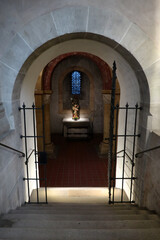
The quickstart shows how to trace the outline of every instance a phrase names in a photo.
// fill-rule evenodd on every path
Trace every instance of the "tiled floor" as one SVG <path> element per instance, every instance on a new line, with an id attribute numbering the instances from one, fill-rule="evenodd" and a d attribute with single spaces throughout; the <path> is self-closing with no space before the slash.
<path id="1" fill-rule="evenodd" d="M 54 159 L 48 159 L 47 166 L 47 186 L 50 187 L 107 187 L 107 158 L 99 158 L 97 151 L 99 143 L 101 138 L 97 136 L 90 140 L 67 140 L 60 136 L 54 136 L 53 139 L 55 144 L 57 148 L 57 157 Z M 43 170 L 40 166 L 40 176 L 43 177 Z M 41 182 L 41 187 L 44 187 L 44 182 Z"/>

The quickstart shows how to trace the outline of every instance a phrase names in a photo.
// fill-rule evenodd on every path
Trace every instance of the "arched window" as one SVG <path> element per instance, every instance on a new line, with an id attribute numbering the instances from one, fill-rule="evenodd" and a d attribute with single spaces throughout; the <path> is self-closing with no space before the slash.
<path id="1" fill-rule="evenodd" d="M 66 110 L 70 109 L 71 107 L 71 98 L 75 97 L 73 96 L 75 95 L 79 98 L 81 109 L 87 109 L 89 108 L 90 100 L 90 80 L 88 76 L 85 72 L 75 70 L 74 72 L 73 70 L 69 72 L 66 74 L 63 80 L 63 109 Z M 76 72 L 80 73 L 80 86 L 79 91 L 73 91 L 75 85 L 75 87 L 76 87 L 76 83 L 74 86 L 74 80 L 72 85 L 72 75 L 75 71 Z M 78 90 L 76 88 L 74 89 Z"/>
<path id="2" fill-rule="evenodd" d="M 71 75 L 71 84 L 72 94 L 75 95 L 80 95 L 81 91 L 81 73 L 78 71 L 73 71 Z"/>

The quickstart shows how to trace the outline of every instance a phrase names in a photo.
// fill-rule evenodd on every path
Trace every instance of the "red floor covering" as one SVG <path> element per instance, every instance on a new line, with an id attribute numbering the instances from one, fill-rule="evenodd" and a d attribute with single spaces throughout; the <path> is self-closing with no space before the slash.
<path id="1" fill-rule="evenodd" d="M 53 140 L 57 150 L 56 158 L 48 159 L 47 164 L 47 186 L 50 187 L 107 187 L 108 182 L 107 177 L 107 173 L 108 169 L 107 168 L 108 164 L 106 158 L 100 158 L 98 155 L 98 146 L 102 138 L 95 136 L 89 140 L 68 140 L 60 136 L 54 136 Z M 39 168 L 41 178 L 44 177 L 43 172 L 44 172 L 42 164 Z M 42 180 L 40 184 L 42 188 L 44 186 L 44 182 Z"/>

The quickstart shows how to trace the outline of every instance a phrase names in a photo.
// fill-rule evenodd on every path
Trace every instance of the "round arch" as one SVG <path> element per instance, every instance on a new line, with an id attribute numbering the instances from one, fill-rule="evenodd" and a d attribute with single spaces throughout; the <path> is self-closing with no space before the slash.
<path id="1" fill-rule="evenodd" d="M 117 73 L 119 81 L 120 87 L 123 97 L 121 99 L 124 103 L 129 100 L 129 102 L 135 101 L 142 102 L 146 100 L 149 101 L 149 94 L 148 85 L 145 76 L 143 72 L 139 72 L 140 76 L 138 76 L 130 65 L 123 56 L 109 46 L 103 43 L 88 39 L 74 39 L 76 40 L 71 40 L 63 42 L 51 47 L 47 50 L 42 53 L 30 66 L 28 70 L 23 78 L 23 82 L 21 90 L 21 95 L 19 91 L 21 102 L 24 100 L 26 95 L 26 102 L 28 98 L 27 96 L 30 96 L 33 102 L 34 90 L 36 81 L 42 69 L 54 58 L 60 55 L 68 52 L 77 51 L 81 51 L 93 54 L 100 58 L 107 63 L 111 67 L 114 60 L 116 61 L 117 65 Z M 141 85 L 143 85 L 143 90 L 145 87 L 146 91 L 145 94 L 141 94 Z M 17 86 L 15 83 L 15 89 L 17 92 Z M 27 94 L 27 89 L 30 89 L 28 93 Z M 16 82 L 19 83 L 19 81 Z"/>
<path id="2" fill-rule="evenodd" d="M 144 101 L 143 96 L 140 91 L 139 80 L 136 75 L 133 69 L 123 56 L 112 48 L 104 43 L 93 40 L 87 39 L 73 39 L 66 41 L 62 42 L 51 47 L 45 51 L 39 56 L 36 59 L 30 66 L 24 78 L 21 90 L 21 95 L 20 99 L 21 103 L 25 101 L 26 105 L 31 105 L 34 100 L 34 92 L 36 81 L 40 72 L 52 59 L 57 57 L 60 55 L 65 54 L 71 52 L 84 52 L 95 55 L 100 58 L 105 62 L 111 67 L 114 60 L 116 61 L 118 70 L 117 73 L 118 78 L 120 87 L 121 96 L 120 100 L 120 104 L 123 105 L 127 102 L 131 105 L 135 105 L 136 102 L 140 103 Z M 118 122 L 120 127 L 122 123 L 123 125 L 123 120 Z M 143 121 L 144 129 L 147 123 Z M 141 85 L 143 81 L 141 77 Z M 145 96 L 146 98 L 147 91 Z M 121 116 L 118 117 L 121 119 Z M 142 132 L 145 134 L 145 131 Z"/>
<path id="3" fill-rule="evenodd" d="M 154 91 L 150 91 L 151 86 L 156 87 L 158 67 L 160 56 L 152 42 L 139 27 L 130 21 L 123 15 L 113 9 L 102 10 L 91 6 L 64 6 L 66 7 L 56 9 L 52 8 L 37 17 L 36 15 L 28 20 L 25 25 L 21 24 L 14 32 L 15 36 L 10 41 L 10 46 L 4 45 L 4 54 L 1 59 L 1 75 L 3 80 L 1 87 L 1 94 L 0 98 L 4 106 L 5 111 L 11 127 L 15 121 L 15 127 L 18 131 L 13 134 L 19 140 L 19 131 L 21 123 L 20 116 L 17 112 L 19 105 L 24 99 L 27 105 L 33 104 L 35 83 L 40 72 L 49 61 L 60 54 L 66 53 L 70 50 L 68 45 L 72 45 L 72 50 L 79 51 L 89 52 L 101 57 L 111 66 L 114 60 L 116 60 L 118 69 L 117 74 L 119 79 L 122 96 L 121 100 L 124 102 L 129 99 L 130 103 L 137 101 L 144 103 L 145 107 L 143 112 L 146 120 L 141 122 L 141 126 L 145 129 L 147 125 L 147 118 L 149 114 L 150 106 L 150 99 L 153 103 L 159 101 L 159 94 L 157 94 L 158 88 Z M 22 141 L 14 141 L 17 148 L 22 149 Z M 152 112 L 154 117 L 156 112 L 154 108 Z M 159 114 L 155 120 L 159 122 Z M 47 28 L 44 28 L 44 24 L 48 23 Z M 9 89 L 7 83 L 11 83 Z M 77 13 L 79 17 L 77 21 Z M 67 21 L 67 29 L 65 26 Z M 153 76 L 152 72 L 156 73 Z M 147 143 L 144 140 L 144 145 Z"/>
<path id="4" fill-rule="evenodd" d="M 74 56 L 79 56 L 87 58 L 95 62 L 99 69 L 101 73 L 103 85 L 103 90 L 110 89 L 111 89 L 111 69 L 106 62 L 105 62 L 100 58 L 92 54 L 85 52 L 71 52 L 69 53 L 63 54 L 54 59 L 50 62 L 47 65 L 44 69 L 43 74 L 43 89 L 46 90 L 50 90 L 51 88 L 51 76 L 54 70 L 58 63 L 69 57 Z"/>
<path id="5" fill-rule="evenodd" d="M 54 46 L 50 47 L 46 50 L 33 61 L 32 60 L 30 66 L 23 77 L 22 87 L 18 88 L 15 83 L 15 90 L 19 89 L 20 99 L 21 105 L 24 101 L 27 106 L 31 106 L 34 101 L 34 91 L 37 79 L 39 74 L 42 70 L 52 59 L 56 58 L 61 55 L 66 54 L 70 52 L 85 52 L 96 56 L 101 59 L 105 62 L 111 67 L 115 59 L 117 66 L 117 74 L 120 87 L 121 96 L 120 100 L 120 104 L 123 105 L 127 102 L 131 105 L 135 105 L 136 102 L 140 103 L 145 101 L 149 102 L 149 91 L 145 76 L 142 71 L 137 73 L 140 74 L 141 78 L 138 78 L 137 74 L 123 56 L 115 50 L 103 42 L 92 40 L 94 39 L 73 39 L 66 41 L 54 45 Z M 145 130 L 147 123 L 147 117 L 143 123 L 143 127 Z M 144 115 L 148 115 L 148 107 L 146 107 Z M 145 94 L 140 92 L 146 88 Z M 140 65 L 136 62 L 138 67 L 140 68 Z M 144 136 L 146 131 L 143 131 Z M 131 58 L 134 57 L 130 55 Z M 143 89 L 141 87 L 143 84 Z M 66 40 L 68 34 L 65 39 Z M 71 38 L 71 36 L 68 37 Z M 19 83 L 19 81 L 16 82 Z"/>

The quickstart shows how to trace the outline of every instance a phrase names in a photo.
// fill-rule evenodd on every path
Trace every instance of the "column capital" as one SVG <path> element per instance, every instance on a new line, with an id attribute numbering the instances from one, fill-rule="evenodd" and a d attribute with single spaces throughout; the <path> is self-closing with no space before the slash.
<path id="1" fill-rule="evenodd" d="M 45 90 L 35 89 L 35 95 L 42 95 L 46 94 L 51 95 L 53 93 L 52 90 Z"/>
<path id="2" fill-rule="evenodd" d="M 54 92 L 51 90 L 43 90 L 43 93 L 46 94 L 50 95 Z"/>
<path id="3" fill-rule="evenodd" d="M 102 90 L 102 94 L 111 94 L 112 91 L 110 90 Z"/>
<path id="4" fill-rule="evenodd" d="M 111 94 L 103 94 L 103 100 L 104 104 L 110 104 L 111 102 Z"/>
<path id="5" fill-rule="evenodd" d="M 50 104 L 50 100 L 51 94 L 44 94 L 43 97 L 43 102 L 46 106 L 46 104 Z"/>
<path id="6" fill-rule="evenodd" d="M 37 95 L 43 95 L 43 90 L 35 89 L 35 90 L 34 94 Z"/>

